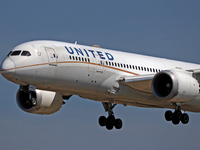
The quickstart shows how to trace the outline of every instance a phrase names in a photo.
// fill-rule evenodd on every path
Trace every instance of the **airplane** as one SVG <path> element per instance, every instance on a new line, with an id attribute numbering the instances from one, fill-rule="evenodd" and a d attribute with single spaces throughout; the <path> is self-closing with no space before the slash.
<path id="1" fill-rule="evenodd" d="M 118 104 L 150 108 L 163 108 L 174 109 L 174 111 L 168 110 L 165 113 L 165 119 L 177 125 L 181 122 L 186 125 L 189 121 L 189 115 L 184 111 L 195 112 L 200 112 L 200 90 L 199 86 L 200 80 L 200 65 L 196 64 L 142 55 L 105 49 L 97 45 L 87 46 L 64 42 L 45 40 L 37 40 L 23 43 L 15 47 L 6 57 L 2 63 L 0 71 L 3 77 L 10 81 L 19 85 L 19 88 L 16 95 L 16 100 L 19 108 L 28 113 L 41 114 L 51 114 L 59 111 L 63 104 L 65 104 L 64 100 L 68 100 L 73 95 L 77 95 L 83 98 L 101 102 L 106 112 L 108 112 L 108 117 L 100 116 L 98 121 L 100 126 L 105 127 L 109 130 L 122 128 L 123 124 L 121 118 L 115 118 L 113 109 Z"/>

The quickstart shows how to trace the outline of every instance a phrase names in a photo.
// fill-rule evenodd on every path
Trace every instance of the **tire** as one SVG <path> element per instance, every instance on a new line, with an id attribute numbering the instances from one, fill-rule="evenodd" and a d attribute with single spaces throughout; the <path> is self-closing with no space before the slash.
<path id="1" fill-rule="evenodd" d="M 181 121 L 183 124 L 187 124 L 189 121 L 189 117 L 187 113 L 183 113 L 185 114 L 182 114 Z"/>
<path id="2" fill-rule="evenodd" d="M 113 124 L 111 122 L 107 122 L 106 124 L 106 128 L 109 130 L 112 130 L 113 128 Z"/>
<path id="3" fill-rule="evenodd" d="M 174 125 L 178 125 L 179 124 L 181 119 L 182 113 L 180 110 L 175 110 L 172 116 L 172 122 Z"/>
<path id="4" fill-rule="evenodd" d="M 107 117 L 106 123 L 106 127 L 108 130 L 112 130 L 114 126 L 115 121 L 115 117 L 112 115 L 111 115 Z"/>
<path id="5" fill-rule="evenodd" d="M 174 125 L 178 125 L 180 121 L 180 119 L 176 117 L 173 117 L 172 120 L 172 122 Z"/>
<path id="6" fill-rule="evenodd" d="M 169 110 L 165 112 L 165 119 L 168 121 L 172 121 L 172 117 L 173 115 L 172 111 Z"/>
<path id="7" fill-rule="evenodd" d="M 112 115 L 111 115 L 107 117 L 107 122 L 108 122 L 112 124 L 114 127 L 115 121 L 115 117 Z"/>
<path id="8" fill-rule="evenodd" d="M 173 118 L 179 118 L 177 119 L 181 120 L 182 112 L 179 110 L 175 110 L 173 116 Z"/>
<path id="9" fill-rule="evenodd" d="M 104 126 L 106 126 L 106 122 L 107 120 L 105 116 L 101 116 L 100 118 L 99 116 L 99 125 L 103 127 Z"/>
<path id="10" fill-rule="evenodd" d="M 116 118 L 115 123 L 114 125 L 116 129 L 121 129 L 123 124 L 121 119 L 117 119 Z"/>

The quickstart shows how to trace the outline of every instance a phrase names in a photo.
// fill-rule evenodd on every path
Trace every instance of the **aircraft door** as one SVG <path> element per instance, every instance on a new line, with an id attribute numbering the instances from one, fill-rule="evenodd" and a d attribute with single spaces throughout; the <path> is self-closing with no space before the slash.
<path id="1" fill-rule="evenodd" d="M 100 73 L 104 73 L 103 66 L 103 62 L 100 58 L 98 54 L 95 54 L 95 58 L 97 66 L 96 64 L 96 72 Z"/>
<path id="2" fill-rule="evenodd" d="M 54 49 L 49 47 L 45 47 L 45 50 L 47 54 L 48 60 L 49 65 L 53 66 L 57 66 L 57 58 L 56 53 Z"/>

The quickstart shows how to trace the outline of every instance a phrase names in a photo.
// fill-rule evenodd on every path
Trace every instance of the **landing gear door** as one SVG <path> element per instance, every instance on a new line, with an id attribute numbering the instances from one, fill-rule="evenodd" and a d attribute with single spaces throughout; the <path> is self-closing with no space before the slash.
<path id="1" fill-rule="evenodd" d="M 48 60 L 49 65 L 53 66 L 57 66 L 57 58 L 56 53 L 54 49 L 49 47 L 45 47 L 45 50 L 47 54 Z"/>

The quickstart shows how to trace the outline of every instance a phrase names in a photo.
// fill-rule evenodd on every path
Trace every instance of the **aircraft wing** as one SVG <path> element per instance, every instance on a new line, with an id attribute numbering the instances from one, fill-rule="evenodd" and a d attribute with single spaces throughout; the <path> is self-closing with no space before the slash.
<path id="1" fill-rule="evenodd" d="M 193 70 L 188 70 L 186 71 L 193 72 L 195 74 L 200 74 L 200 69 L 195 69 Z"/>
<path id="2" fill-rule="evenodd" d="M 150 74 L 148 75 L 129 76 L 126 76 L 121 79 L 121 82 L 126 85 L 130 87 L 135 90 L 146 93 L 151 94 L 153 94 L 151 87 L 151 83 L 154 76 L 154 74 Z"/>

